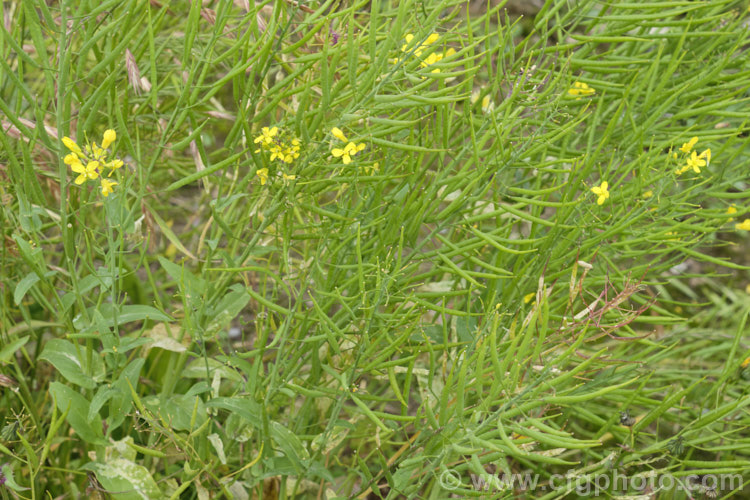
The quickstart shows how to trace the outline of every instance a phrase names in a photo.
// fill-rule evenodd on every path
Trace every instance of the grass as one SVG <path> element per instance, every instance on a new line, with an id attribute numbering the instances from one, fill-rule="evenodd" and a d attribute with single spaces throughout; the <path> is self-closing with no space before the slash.
<path id="1" fill-rule="evenodd" d="M 662 499 L 742 495 L 750 465 L 748 294 L 748 98 L 748 2 L 547 2 L 535 18 L 510 18 L 500 3 L 475 14 L 459 1 L 271 2 L 48 2 L 1 3 L 0 148 L 0 455 L 2 498 L 364 498 L 563 497 L 649 494 Z M 116 131 L 107 151 L 81 151 L 89 158 L 71 159 L 67 136 L 82 148 Z M 603 485 L 618 473 L 628 482 Z"/>

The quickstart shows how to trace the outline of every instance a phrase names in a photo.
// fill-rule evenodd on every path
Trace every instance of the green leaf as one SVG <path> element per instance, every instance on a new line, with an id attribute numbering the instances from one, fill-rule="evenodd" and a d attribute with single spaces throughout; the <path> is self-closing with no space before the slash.
<path id="1" fill-rule="evenodd" d="M 239 315 L 246 306 L 250 300 L 250 296 L 245 289 L 243 285 L 237 284 L 231 287 L 231 291 L 226 294 L 214 309 L 212 316 L 213 318 L 206 330 L 208 334 L 214 333 L 227 325 Z"/>
<path id="2" fill-rule="evenodd" d="M 143 404 L 151 411 L 155 414 L 159 414 L 173 429 L 189 431 L 201 426 L 209 416 L 205 405 L 201 399 L 196 396 L 174 395 L 165 401 L 161 398 L 155 396 L 147 397 L 142 399 Z M 196 405 L 197 400 L 197 410 L 196 419 L 193 426 L 191 426 L 192 415 Z"/>
<path id="3" fill-rule="evenodd" d="M 149 320 L 156 321 L 163 321 L 170 322 L 174 320 L 171 317 L 151 306 L 143 305 L 126 305 L 115 308 L 110 304 L 103 304 L 97 309 L 103 319 L 101 327 L 112 327 L 116 325 L 121 325 L 132 322 Z M 74 319 L 74 326 L 80 330 L 84 330 L 88 325 L 84 320 L 81 314 Z M 89 308 L 89 317 L 93 317 L 95 310 L 94 308 Z"/>
<path id="4" fill-rule="evenodd" d="M 88 389 L 94 389 L 97 384 L 94 378 L 88 374 L 92 372 L 100 377 L 104 377 L 104 368 L 99 354 L 95 352 L 92 356 L 93 370 L 86 370 L 85 362 L 84 358 L 85 354 L 79 351 L 73 343 L 64 339 L 51 339 L 46 343 L 43 351 L 39 357 L 39 359 L 45 360 L 51 363 L 65 379 L 75 384 Z"/>
<path id="5" fill-rule="evenodd" d="M 9 464 L 3 464 L 1 468 L 2 474 L 5 480 L 4 486 L 6 486 L 14 491 L 25 491 L 30 490 L 30 488 L 21 486 L 17 484 L 14 478 L 13 471 Z"/>
<path id="6" fill-rule="evenodd" d="M 224 449 L 223 443 L 219 435 L 215 433 L 208 435 L 207 438 L 214 448 L 216 452 L 220 462 L 226 466 L 227 461 Z"/>
<path id="7" fill-rule="evenodd" d="M 270 425 L 271 436 L 274 442 L 278 444 L 288 458 L 294 463 L 296 468 L 303 469 L 303 461 L 309 460 L 309 454 L 302 444 L 298 437 L 290 430 L 285 426 L 278 422 L 272 421 Z"/>
<path id="8" fill-rule="evenodd" d="M 14 302 L 17 306 L 20 304 L 23 298 L 33 285 L 37 283 L 40 279 L 38 275 L 34 272 L 29 272 L 23 279 L 18 282 L 14 291 Z"/>
<path id="9" fill-rule="evenodd" d="M 110 492 L 113 498 L 121 500 L 135 500 L 144 499 L 148 500 L 166 498 L 164 494 L 160 491 L 155 481 L 146 468 L 127 459 L 118 457 L 110 460 L 106 463 L 91 462 L 83 466 L 84 469 L 93 471 L 103 487 Z"/>
<path id="10" fill-rule="evenodd" d="M 218 371 L 221 377 L 240 383 L 242 383 L 243 379 L 240 374 L 214 359 L 209 358 L 207 359 L 198 359 L 191 363 L 182 373 L 183 377 L 209 379 L 213 377 L 214 373 Z"/>
<path id="11" fill-rule="evenodd" d="M 232 398 L 218 397 L 212 399 L 206 403 L 206 407 L 220 408 L 239 415 L 249 422 L 252 426 L 257 428 L 261 422 L 262 409 L 260 405 L 254 401 L 248 399 Z"/>
<path id="12" fill-rule="evenodd" d="M 178 237 L 156 211 L 152 210 L 147 204 L 146 206 L 163 233 L 172 244 L 184 254 L 194 260 L 198 258 L 188 250 L 181 242 Z"/>
<path id="13" fill-rule="evenodd" d="M 189 303 L 195 304 L 202 300 L 202 297 L 207 287 L 205 280 L 197 277 L 182 265 L 179 265 L 160 256 L 158 260 L 169 276 L 177 282 Z"/>
<path id="14" fill-rule="evenodd" d="M 95 419 L 89 423 L 88 416 L 90 405 L 89 401 L 80 394 L 69 387 L 57 382 L 51 382 L 49 390 L 56 402 L 58 409 L 62 412 L 68 411 L 67 420 L 78 436 L 88 443 L 98 445 L 107 445 L 108 443 L 103 437 L 101 422 Z"/>
<path id="15" fill-rule="evenodd" d="M 131 409 L 132 401 L 132 396 L 130 386 L 137 387 L 140 374 L 145 363 L 145 358 L 135 358 L 123 370 L 118 379 L 113 385 L 116 390 L 115 394 L 111 396 L 109 407 L 109 416 L 107 417 L 108 433 L 111 433 L 115 429 L 119 428 L 122 423 Z"/>
<path id="16" fill-rule="evenodd" d="M 28 335 L 17 339 L 9 343 L 3 347 L 0 351 L 0 363 L 7 363 L 17 350 L 24 346 L 28 341 L 30 337 Z"/>

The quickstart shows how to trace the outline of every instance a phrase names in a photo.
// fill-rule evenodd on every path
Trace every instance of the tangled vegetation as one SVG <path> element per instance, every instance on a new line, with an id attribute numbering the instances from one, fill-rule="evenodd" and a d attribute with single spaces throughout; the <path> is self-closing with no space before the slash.
<path id="1" fill-rule="evenodd" d="M 512 17 L 504 4 L 441 0 L 167 2 L 152 0 L 64 1 L 14 0 L 0 3 L 4 28 L 0 29 L 0 497 L 8 498 L 578 498 L 724 498 L 750 491 L 743 481 L 750 468 L 750 343 L 745 332 L 750 300 L 748 168 L 750 11 L 747 0 L 624 2 L 548 0 L 534 16 Z"/>

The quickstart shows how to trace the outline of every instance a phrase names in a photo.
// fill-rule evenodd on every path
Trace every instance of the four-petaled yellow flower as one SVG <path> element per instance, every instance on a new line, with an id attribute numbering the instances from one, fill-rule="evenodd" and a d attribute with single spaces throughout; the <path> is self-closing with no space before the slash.
<path id="1" fill-rule="evenodd" d="M 739 223 L 735 225 L 736 230 L 741 230 L 750 231 L 750 219 L 746 219 L 741 223 Z"/>
<path id="2" fill-rule="evenodd" d="M 79 185 L 83 184 L 87 180 L 96 180 L 99 176 L 99 162 L 95 161 L 88 162 L 85 166 L 79 160 L 71 164 L 71 168 L 74 172 L 79 174 L 75 180 L 75 184 Z"/>
<path id="3" fill-rule="evenodd" d="M 109 194 L 113 192 L 113 186 L 117 185 L 118 183 L 114 181 L 110 181 L 106 179 L 102 178 L 101 181 L 101 191 L 103 195 L 103 196 L 107 197 Z"/>
<path id="4" fill-rule="evenodd" d="M 697 136 L 696 137 L 692 137 L 687 143 L 683 143 L 683 145 L 679 148 L 683 153 L 690 154 L 693 149 L 695 145 L 698 141 L 699 140 Z"/>
<path id="5" fill-rule="evenodd" d="M 79 174 L 74 181 L 76 185 L 81 185 L 87 180 L 93 180 L 100 179 L 102 193 L 105 197 L 113 192 L 113 187 L 119 183 L 103 178 L 103 169 L 110 169 L 108 176 L 112 176 L 115 170 L 123 166 L 123 161 L 115 157 L 109 157 L 108 149 L 116 139 L 116 132 L 110 128 L 104 132 L 101 148 L 96 143 L 86 144 L 83 149 L 73 140 L 68 137 L 63 137 L 62 142 L 71 152 L 63 158 L 64 163 L 70 166 L 73 172 Z"/>
<path id="6" fill-rule="evenodd" d="M 341 157 L 344 164 L 348 164 L 352 161 L 351 157 L 355 155 L 359 152 L 366 148 L 366 146 L 363 142 L 356 146 L 354 142 L 350 142 L 342 149 L 338 148 L 334 148 L 331 152 L 333 156 L 337 158 Z"/>
<path id="7" fill-rule="evenodd" d="M 270 145 L 273 141 L 274 136 L 278 133 L 278 127 L 274 127 L 271 128 L 267 127 L 263 127 L 260 135 L 254 139 L 254 143 L 262 143 L 262 145 Z M 257 149 L 256 152 L 260 152 Z"/>
<path id="8" fill-rule="evenodd" d="M 610 198 L 610 194 L 608 190 L 608 182 L 603 181 L 600 186 L 596 186 L 591 188 L 591 192 L 592 192 L 598 196 L 597 201 L 597 205 L 602 205 L 606 199 Z"/>
<path id="9" fill-rule="evenodd" d="M 702 159 L 703 155 L 699 156 L 695 151 L 692 151 L 691 156 L 687 160 L 687 167 L 693 169 L 695 173 L 700 173 L 700 168 L 706 166 L 706 161 Z"/>
<path id="10" fill-rule="evenodd" d="M 572 87 L 568 90 L 568 94 L 574 96 L 587 96 L 591 95 L 595 93 L 595 89 L 591 87 L 587 84 L 583 82 L 575 81 Z"/>
<path id="11" fill-rule="evenodd" d="M 256 171 L 256 174 L 260 180 L 261 185 L 265 185 L 268 179 L 268 168 L 261 168 Z"/>
<path id="12" fill-rule="evenodd" d="M 354 142 L 350 142 L 340 129 L 335 126 L 331 131 L 332 135 L 343 142 L 347 143 L 343 149 L 339 148 L 333 148 L 331 151 L 332 155 L 337 158 L 342 158 L 343 164 L 349 164 L 353 160 L 350 158 L 366 148 L 365 143 L 355 144 Z"/>

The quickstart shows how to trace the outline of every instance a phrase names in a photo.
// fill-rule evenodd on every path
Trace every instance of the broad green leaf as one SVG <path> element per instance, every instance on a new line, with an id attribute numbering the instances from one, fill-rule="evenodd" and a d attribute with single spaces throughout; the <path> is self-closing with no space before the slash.
<path id="1" fill-rule="evenodd" d="M 153 500 L 166 498 L 147 469 L 144 467 L 124 458 L 119 457 L 107 461 L 107 463 L 90 462 L 82 467 L 94 472 L 98 480 L 105 489 L 110 492 L 113 498 L 120 500 Z"/>
<path id="2" fill-rule="evenodd" d="M 244 398 L 232 398 L 218 397 L 212 399 L 206 403 L 206 407 L 220 408 L 239 415 L 245 419 L 254 427 L 259 427 L 261 423 L 262 407 L 254 401 Z"/>
<path id="3" fill-rule="evenodd" d="M 237 317 L 246 306 L 250 300 L 250 296 L 242 285 L 238 284 L 231 287 L 231 291 L 227 293 L 213 310 L 212 320 L 206 330 L 209 335 L 224 327 Z"/>
<path id="4" fill-rule="evenodd" d="M 90 422 L 88 416 L 90 405 L 89 401 L 80 394 L 69 387 L 58 382 L 52 382 L 49 389 L 52 396 L 55 399 L 58 409 L 62 412 L 68 411 L 67 420 L 78 436 L 88 443 L 99 445 L 105 445 L 109 443 L 103 438 L 101 421 L 96 418 Z"/>
<path id="5" fill-rule="evenodd" d="M 63 339 L 50 339 L 46 344 L 39 358 L 49 362 L 69 381 L 75 384 L 88 389 L 92 389 L 96 387 L 96 382 L 94 377 L 99 378 L 103 378 L 104 374 L 104 367 L 100 357 L 99 353 L 93 353 L 91 358 L 92 362 L 92 369 L 88 371 L 85 363 L 86 353 L 82 348 L 78 348 L 70 341 Z"/>
<path id="6" fill-rule="evenodd" d="M 147 397 L 142 399 L 143 404 L 152 412 L 159 415 L 175 430 L 183 430 L 188 431 L 193 430 L 203 424 L 209 416 L 205 405 L 201 399 L 195 396 L 174 395 L 166 400 L 156 396 Z M 191 428 L 191 419 L 197 402 L 197 409 L 196 420 Z"/>
<path id="7" fill-rule="evenodd" d="M 278 422 L 272 421 L 270 425 L 271 436 L 274 442 L 282 449 L 284 453 L 295 465 L 295 467 L 303 469 L 303 461 L 309 460 L 309 453 L 295 434 L 285 426 Z"/>

